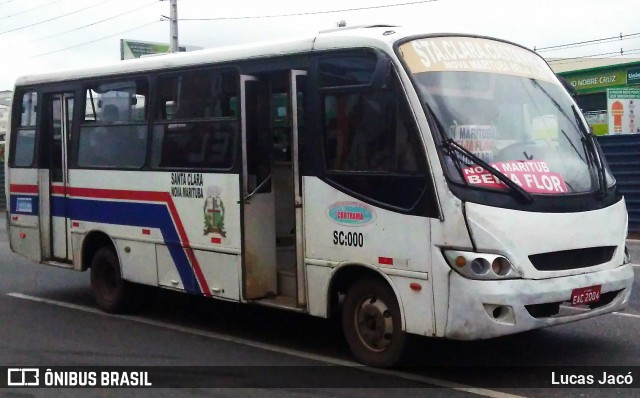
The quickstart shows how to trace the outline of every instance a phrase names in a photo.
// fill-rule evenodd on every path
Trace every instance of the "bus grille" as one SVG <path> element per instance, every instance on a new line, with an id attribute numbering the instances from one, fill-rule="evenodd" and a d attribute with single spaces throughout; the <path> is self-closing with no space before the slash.
<path id="1" fill-rule="evenodd" d="M 550 252 L 530 255 L 529 258 L 534 267 L 540 271 L 556 271 L 573 269 L 589 267 L 601 264 L 611 260 L 617 246 L 603 246 L 596 247 Z"/>

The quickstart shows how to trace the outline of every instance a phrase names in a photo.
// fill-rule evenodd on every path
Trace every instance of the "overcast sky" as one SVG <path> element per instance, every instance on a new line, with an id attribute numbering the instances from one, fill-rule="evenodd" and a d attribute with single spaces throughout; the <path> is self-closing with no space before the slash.
<path id="1" fill-rule="evenodd" d="M 253 1 L 249 0 L 178 0 L 179 34 L 180 44 L 208 48 L 268 39 L 288 38 L 297 35 L 311 35 L 320 30 L 333 28 L 339 20 L 344 20 L 350 25 L 383 23 L 421 27 L 426 32 L 456 32 L 480 34 L 511 40 L 531 48 L 538 48 L 606 38 L 621 35 L 633 35 L 620 40 L 539 53 L 545 56 L 561 58 L 625 51 L 627 57 L 640 57 L 640 2 L 636 0 L 440 0 L 433 1 L 395 0 Z M 0 90 L 12 89 L 16 77 L 26 74 L 97 65 L 120 59 L 120 39 L 160 42 L 169 42 L 169 23 L 161 20 L 161 15 L 169 15 L 169 0 L 0 0 L 0 47 L 3 56 L 0 62 Z M 211 19 L 204 21 L 188 20 L 196 18 Z M 308 14 L 293 16 L 282 16 L 285 14 Z"/>

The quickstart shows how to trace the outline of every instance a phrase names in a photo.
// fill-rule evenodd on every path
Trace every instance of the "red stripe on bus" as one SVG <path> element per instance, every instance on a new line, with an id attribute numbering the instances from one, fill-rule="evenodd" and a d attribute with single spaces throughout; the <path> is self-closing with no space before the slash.
<path id="1" fill-rule="evenodd" d="M 151 233 L 150 229 L 142 229 L 142 234 L 145 235 L 150 235 Z"/>
<path id="2" fill-rule="evenodd" d="M 75 221 L 73 222 L 72 223 L 72 227 L 79 227 L 80 225 L 80 223 L 76 221 Z"/>
<path id="3" fill-rule="evenodd" d="M 66 194 L 65 190 L 65 186 L 61 185 L 52 185 L 51 188 L 51 193 L 53 194 L 64 195 Z"/>
<path id="4" fill-rule="evenodd" d="M 104 199 L 117 199 L 134 200 L 160 202 L 166 202 L 171 199 L 169 192 L 140 191 L 118 190 L 90 188 L 67 187 L 67 191 L 70 196 Z"/>
<path id="5" fill-rule="evenodd" d="M 212 237 L 211 240 L 212 243 L 217 244 L 221 244 L 222 241 L 221 238 L 217 237 Z"/>
<path id="6" fill-rule="evenodd" d="M 37 185 L 17 184 L 10 184 L 10 193 L 22 193 L 37 194 L 38 192 L 38 187 Z"/>
<path id="7" fill-rule="evenodd" d="M 12 216 L 12 220 L 15 221 L 16 221 L 20 218 L 17 216 Z"/>
<path id="8" fill-rule="evenodd" d="M 378 262 L 383 265 L 393 265 L 393 258 L 381 257 L 379 257 Z"/>

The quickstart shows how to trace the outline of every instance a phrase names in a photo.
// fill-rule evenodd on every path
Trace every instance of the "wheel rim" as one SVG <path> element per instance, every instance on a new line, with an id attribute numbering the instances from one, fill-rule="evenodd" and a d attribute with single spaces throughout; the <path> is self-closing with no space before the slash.
<path id="1" fill-rule="evenodd" d="M 374 296 L 363 299 L 357 307 L 355 315 L 355 322 L 357 335 L 364 345 L 371 351 L 380 352 L 388 348 L 392 340 L 394 330 L 392 313 L 388 306 L 381 300 Z"/>

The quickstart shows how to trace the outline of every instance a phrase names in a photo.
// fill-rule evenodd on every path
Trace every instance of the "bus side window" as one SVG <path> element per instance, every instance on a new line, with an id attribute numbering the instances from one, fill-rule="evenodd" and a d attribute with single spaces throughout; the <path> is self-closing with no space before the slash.
<path id="1" fill-rule="evenodd" d="M 37 99 L 37 92 L 26 92 L 22 98 L 22 109 L 18 125 L 16 129 L 14 140 L 11 166 L 18 167 L 29 167 L 33 165 L 36 139 Z"/>
<path id="2" fill-rule="evenodd" d="M 366 87 L 356 90 L 352 88 L 343 91 L 332 89 L 323 96 L 324 153 L 327 178 L 353 192 L 382 203 L 405 209 L 411 209 L 418 201 L 426 187 L 426 160 L 422 143 L 420 139 L 407 102 L 396 78 L 389 88 L 376 88 Z"/>
<path id="3" fill-rule="evenodd" d="M 147 81 L 141 79 L 94 85 L 87 88 L 86 95 L 85 116 L 81 125 L 78 150 L 78 167 L 141 168 L 145 162 L 147 141 L 146 106 L 149 89 Z"/>
<path id="4" fill-rule="evenodd" d="M 164 75 L 158 79 L 158 97 L 151 149 L 151 166 L 155 168 L 199 168 L 228 169 L 233 166 L 237 133 L 237 119 L 233 106 L 233 100 L 237 95 L 237 75 L 230 73 L 221 73 L 210 70 L 200 70 Z"/>
<path id="5" fill-rule="evenodd" d="M 327 170 L 346 171 L 417 172 L 419 168 L 418 159 L 421 155 L 419 149 L 419 141 L 406 105 L 396 106 L 399 101 L 391 92 L 372 94 L 366 93 L 354 94 L 331 94 L 324 97 L 325 158 Z"/>
<path id="6" fill-rule="evenodd" d="M 35 139 L 35 129 L 20 129 L 16 135 L 16 141 L 14 153 L 14 160 L 13 165 L 16 167 L 28 167 L 32 165 L 34 157 Z"/>

